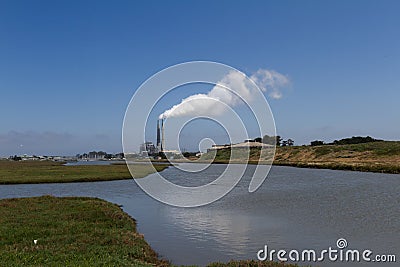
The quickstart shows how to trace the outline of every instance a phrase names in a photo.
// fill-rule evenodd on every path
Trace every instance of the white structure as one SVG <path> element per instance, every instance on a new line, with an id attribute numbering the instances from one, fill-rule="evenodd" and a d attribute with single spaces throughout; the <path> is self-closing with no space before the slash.
<path id="1" fill-rule="evenodd" d="M 256 142 L 252 140 L 245 140 L 247 141 L 235 144 L 216 145 L 212 145 L 212 147 L 206 151 L 212 151 L 227 148 L 269 148 L 273 148 L 274 146 L 269 144 L 259 143 L 261 142 Z"/>

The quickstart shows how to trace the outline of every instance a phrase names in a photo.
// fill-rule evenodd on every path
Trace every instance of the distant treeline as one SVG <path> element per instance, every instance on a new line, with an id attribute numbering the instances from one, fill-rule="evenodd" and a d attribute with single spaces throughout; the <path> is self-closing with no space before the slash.
<path id="1" fill-rule="evenodd" d="M 312 146 L 331 145 L 343 145 L 354 144 L 367 143 L 384 141 L 385 140 L 377 139 L 373 138 L 369 136 L 364 137 L 360 136 L 352 136 L 354 137 L 337 140 L 335 140 L 330 143 L 325 143 L 325 142 L 321 140 L 317 140 L 311 141 L 310 145 Z M 286 140 L 284 140 L 278 135 L 279 136 L 274 136 L 264 135 L 262 138 L 260 137 L 254 139 L 253 141 L 262 143 L 267 144 L 279 146 L 292 146 L 294 145 L 294 141 L 290 138 Z"/>
<path id="2" fill-rule="evenodd" d="M 359 136 L 354 136 L 350 138 L 339 139 L 341 140 L 335 140 L 331 143 L 325 143 L 325 142 L 320 140 L 316 140 L 311 142 L 311 146 L 330 145 L 343 145 L 354 144 L 367 143 L 383 141 L 384 140 L 379 139 L 375 139 L 369 136 L 365 137 Z"/>

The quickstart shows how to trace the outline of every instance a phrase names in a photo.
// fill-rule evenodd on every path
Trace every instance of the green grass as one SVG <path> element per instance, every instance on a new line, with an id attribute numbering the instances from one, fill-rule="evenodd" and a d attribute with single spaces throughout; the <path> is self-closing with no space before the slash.
<path id="1" fill-rule="evenodd" d="M 166 262 L 160 261 L 155 253 L 140 234 L 136 233 L 136 222 L 121 210 L 118 206 L 99 199 L 79 197 L 63 198 L 57 198 L 49 196 L 40 197 L 0 200 L 0 266 L 155 266 L 169 266 Z M 38 240 L 36 246 L 33 240 Z"/>
<path id="2" fill-rule="evenodd" d="M 370 149 L 372 149 L 377 156 L 391 156 L 400 155 L 400 142 L 379 142 L 375 143 L 370 143 Z"/>
<path id="3" fill-rule="evenodd" d="M 314 151 L 315 151 L 315 155 L 318 157 L 320 157 L 328 154 L 334 152 L 332 148 L 327 146 L 322 146 L 320 147 L 316 147 Z"/>
<path id="4" fill-rule="evenodd" d="M 12 161 L 4 160 L 0 162 L 0 184 L 22 184 L 45 183 L 85 182 L 102 181 L 126 179 L 133 179 L 126 165 L 125 164 L 109 165 L 90 165 L 64 166 L 63 163 L 48 161 Z M 153 164 L 154 168 L 148 164 L 135 164 L 133 170 L 135 178 L 140 178 L 156 171 L 161 171 L 169 166 L 166 164 Z"/>
<path id="5" fill-rule="evenodd" d="M 10 266 L 173 266 L 169 262 L 159 259 L 157 255 L 145 241 L 143 235 L 137 233 L 135 220 L 125 213 L 116 205 L 97 198 L 75 197 L 68 197 L 58 198 L 50 196 L 0 200 L 0 265 L 5 267 Z M 209 267 L 250 267 L 254 266 L 277 267 L 294 267 L 295 265 L 272 262 L 260 262 L 253 260 L 249 261 L 232 261 L 228 263 L 210 263 Z M 37 245 L 32 241 L 37 239 Z"/>
<path id="6" fill-rule="evenodd" d="M 318 146 L 314 148 L 317 155 L 322 156 L 331 153 L 347 151 L 360 152 L 367 152 L 371 151 L 374 155 L 378 157 L 385 156 L 393 156 L 400 155 L 400 141 L 382 141 L 380 142 L 374 142 L 357 144 L 339 145 L 326 145 Z"/>

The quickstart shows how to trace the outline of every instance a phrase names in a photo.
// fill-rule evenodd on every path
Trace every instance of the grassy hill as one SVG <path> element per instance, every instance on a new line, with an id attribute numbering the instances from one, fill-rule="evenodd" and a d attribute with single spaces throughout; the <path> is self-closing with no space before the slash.
<path id="1" fill-rule="evenodd" d="M 307 146 L 285 147 L 278 147 L 275 156 L 274 164 L 281 165 L 286 165 L 302 167 L 328 168 L 335 169 L 342 169 L 364 171 L 395 173 L 400 173 L 400 142 L 396 141 L 383 141 L 379 142 L 365 143 L 360 144 L 338 145 Z"/>
<path id="2" fill-rule="evenodd" d="M 364 143 L 358 144 L 336 145 L 277 147 L 273 164 L 300 167 L 337 169 L 363 171 L 395 173 L 400 173 L 400 141 L 382 141 L 378 142 Z M 252 148 L 250 151 L 250 163 L 255 163 L 259 162 L 264 163 L 268 160 L 268 156 L 260 156 L 260 149 Z M 229 149 L 222 149 L 217 152 L 214 162 L 219 163 L 225 163 L 229 160 L 231 153 Z M 246 156 L 240 157 L 241 153 L 233 153 L 232 162 L 243 162 Z"/>

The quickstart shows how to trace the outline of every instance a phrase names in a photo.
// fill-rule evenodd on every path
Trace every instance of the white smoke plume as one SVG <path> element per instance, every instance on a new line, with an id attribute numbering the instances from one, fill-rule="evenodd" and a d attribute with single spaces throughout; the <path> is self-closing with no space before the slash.
<path id="1" fill-rule="evenodd" d="M 273 70 L 271 70 L 259 69 L 259 70 L 252 75 L 251 75 L 250 79 L 254 81 L 260 89 L 264 92 L 269 92 L 269 96 L 272 98 L 276 99 L 280 99 L 282 97 L 282 93 L 281 89 L 288 86 L 290 83 L 290 81 L 288 77 L 284 75 Z"/>
<path id="2" fill-rule="evenodd" d="M 226 108 L 221 102 L 231 107 L 233 107 L 243 102 L 238 95 L 242 97 L 244 101 L 251 102 L 254 95 L 254 90 L 257 90 L 255 86 L 249 82 L 243 74 L 237 71 L 231 71 L 220 81 L 213 87 L 211 91 L 206 94 L 195 94 L 184 99 L 178 104 L 167 110 L 159 116 L 159 119 L 163 119 L 172 117 L 189 116 L 209 116 L 222 114 Z M 289 85 L 290 81 L 288 77 L 273 70 L 260 69 L 249 77 L 263 92 L 268 94 L 271 98 L 278 99 L 282 97 L 281 89 Z"/>

